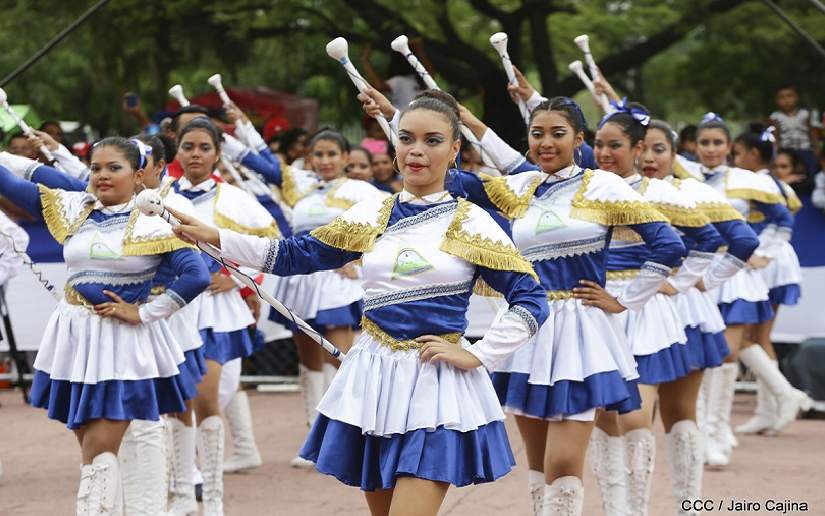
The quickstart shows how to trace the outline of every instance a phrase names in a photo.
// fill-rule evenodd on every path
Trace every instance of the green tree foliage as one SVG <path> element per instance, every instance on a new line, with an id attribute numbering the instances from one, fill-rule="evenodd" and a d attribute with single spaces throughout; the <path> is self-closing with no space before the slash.
<path id="1" fill-rule="evenodd" d="M 823 59 L 757 0 L 394 0 L 115 0 L 109 4 L 47 56 L 6 88 L 14 102 L 33 104 L 43 116 L 84 121 L 105 133 L 132 130 L 119 111 L 123 92 L 138 91 L 148 111 L 162 110 L 169 85 L 179 81 L 190 96 L 207 91 L 206 77 L 221 71 L 227 84 L 264 85 L 321 99 L 321 121 L 346 126 L 361 117 L 352 86 L 337 63 L 325 56 L 324 44 L 339 34 L 350 40 L 350 57 L 358 67 L 361 44 L 373 44 L 372 64 L 383 74 L 397 57 L 388 44 L 399 33 L 420 39 L 438 81 L 515 141 L 522 132 L 519 117 L 504 91 L 505 78 L 498 59 L 487 38 L 500 29 L 508 33 L 510 55 L 545 95 L 581 95 L 582 84 L 567 71 L 567 63 L 582 56 L 571 40 L 580 33 L 590 33 L 593 52 L 610 81 L 670 120 L 692 119 L 709 108 L 733 117 L 751 117 L 771 111 L 774 86 L 787 81 L 798 83 L 808 104 L 823 104 Z M 14 1 L 0 20 L 0 71 L 7 74 L 91 4 L 50 0 Z M 782 7 L 819 41 L 825 41 L 825 16 L 807 2 L 782 2 Z"/>

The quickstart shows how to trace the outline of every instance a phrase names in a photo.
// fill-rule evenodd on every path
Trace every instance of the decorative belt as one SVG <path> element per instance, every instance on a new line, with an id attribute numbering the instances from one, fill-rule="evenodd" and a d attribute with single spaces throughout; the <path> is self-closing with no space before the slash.
<path id="1" fill-rule="evenodd" d="M 68 304 L 78 306 L 82 306 L 91 310 L 93 309 L 93 305 L 88 302 L 85 297 L 80 294 L 77 290 L 70 286 L 66 285 L 64 288 L 64 299 Z"/>
<path id="2" fill-rule="evenodd" d="M 162 294 L 166 292 L 166 286 L 160 285 L 151 288 L 150 293 L 150 295 L 155 296 L 161 295 Z"/>
<path id="3" fill-rule="evenodd" d="M 413 339 L 403 340 L 398 340 L 385 332 L 374 322 L 366 317 L 362 316 L 361 323 L 362 329 L 373 337 L 381 344 L 395 351 L 408 351 L 420 349 L 424 344 Z M 458 344 L 462 336 L 460 333 L 441 334 L 439 337 L 453 344 Z"/>
<path id="4" fill-rule="evenodd" d="M 547 296 L 547 300 L 550 301 L 565 300 L 575 298 L 573 290 L 549 290 L 546 292 Z"/>
<path id="5" fill-rule="evenodd" d="M 625 269 L 627 270 L 607 271 L 606 275 L 607 281 L 614 280 L 628 280 L 633 279 L 639 275 L 642 269 Z"/>

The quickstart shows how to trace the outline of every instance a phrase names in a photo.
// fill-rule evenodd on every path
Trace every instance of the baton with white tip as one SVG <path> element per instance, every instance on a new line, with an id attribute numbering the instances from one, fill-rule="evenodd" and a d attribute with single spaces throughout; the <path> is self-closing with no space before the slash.
<path id="1" fill-rule="evenodd" d="M 352 81 L 360 93 L 364 93 L 370 85 L 358 71 L 348 57 L 348 43 L 346 39 L 342 37 L 337 37 L 326 44 L 326 51 L 329 56 L 339 62 L 344 68 Z M 379 114 L 375 118 L 390 142 L 396 147 L 397 139 L 392 131 L 388 122 L 384 116 Z"/>
<path id="2" fill-rule="evenodd" d="M 9 104 L 6 92 L 0 87 L 0 102 L 3 108 L 9 115 L 15 123 L 21 130 L 25 136 L 29 137 L 30 136 L 36 137 L 30 126 L 23 120 Z M 43 144 L 38 151 L 50 162 L 54 162 L 55 160 L 54 156 L 48 148 Z"/>
<path id="3" fill-rule="evenodd" d="M 596 80 L 601 74 L 589 47 L 589 36 L 585 34 L 574 37 L 574 42 L 580 49 L 583 52 L 592 80 Z M 606 94 L 595 95 L 595 87 L 592 91 L 597 100 L 604 109 L 606 113 L 610 113 L 612 109 L 610 105 L 609 100 Z"/>
<path id="4" fill-rule="evenodd" d="M 179 84 L 174 84 L 168 91 L 169 95 L 179 102 L 180 107 L 186 107 L 190 105 L 190 101 L 184 95 L 182 86 Z"/>
<path id="5" fill-rule="evenodd" d="M 285 317 L 295 323 L 298 328 L 332 355 L 340 360 L 345 359 L 345 354 L 329 341 L 316 331 L 308 324 L 293 313 L 279 301 L 265 291 L 261 290 L 252 278 L 242 272 L 237 264 L 226 259 L 221 255 L 221 251 L 208 243 L 196 242 L 199 249 L 207 254 L 225 267 L 236 281 L 249 288 L 254 292 L 264 301 Z M 181 223 L 164 207 L 162 198 L 156 189 L 144 189 L 136 198 L 136 206 L 144 214 L 148 216 L 160 216 L 175 228 Z"/>
<path id="6" fill-rule="evenodd" d="M 593 83 L 584 70 L 584 65 L 579 59 L 570 63 L 568 67 L 573 73 L 577 75 L 594 98 L 606 113 L 610 113 L 611 107 L 605 95 L 603 99 L 597 94 Z"/>
<path id="7" fill-rule="evenodd" d="M 490 36 L 489 41 L 498 53 L 501 59 L 507 77 L 510 84 L 514 85 L 518 85 L 518 83 L 512 63 L 507 50 L 508 36 L 505 32 L 498 32 Z M 519 95 L 518 100 L 518 107 L 526 123 L 529 123 L 529 113 L 525 101 Z"/>

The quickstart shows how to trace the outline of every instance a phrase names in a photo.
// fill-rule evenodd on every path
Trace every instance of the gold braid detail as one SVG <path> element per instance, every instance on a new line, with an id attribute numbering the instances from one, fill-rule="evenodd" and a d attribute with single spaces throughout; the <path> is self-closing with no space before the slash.
<path id="1" fill-rule="evenodd" d="M 802 208 L 802 204 L 800 200 L 796 194 L 792 190 L 787 193 L 787 204 L 789 209 L 792 213 L 796 213 Z"/>
<path id="2" fill-rule="evenodd" d="M 446 232 L 445 237 L 441 245 L 440 250 L 474 264 L 491 269 L 516 272 L 528 274 L 538 282 L 538 278 L 530 262 L 525 259 L 514 246 L 496 242 L 480 235 L 471 234 L 463 229 L 462 225 L 469 217 L 469 212 L 474 204 L 458 197 L 456 212 Z"/>
<path id="3" fill-rule="evenodd" d="M 510 189 L 506 180 L 506 176 L 498 177 L 493 177 L 480 172 L 479 177 L 481 178 L 485 192 L 493 204 L 510 218 L 515 219 L 523 217 L 529 208 L 529 201 L 533 196 L 537 188 L 542 182 L 542 176 L 537 177 L 529 184 L 524 192 L 520 196 Z"/>
<path id="4" fill-rule="evenodd" d="M 573 198 L 570 213 L 571 217 L 607 226 L 629 225 L 653 222 L 667 222 L 667 218 L 646 201 L 609 201 L 589 200 L 584 197 L 594 172 L 588 168 L 583 174 L 582 183 Z"/>
<path id="5" fill-rule="evenodd" d="M 479 276 L 476 280 L 474 284 L 473 291 L 474 294 L 486 297 L 490 297 L 503 298 L 503 294 L 493 288 L 485 281 Z"/>
<path id="6" fill-rule="evenodd" d="M 89 216 L 94 207 L 94 201 L 89 201 L 80 212 L 75 220 L 71 221 L 67 220 L 64 212 L 64 208 L 61 197 L 57 190 L 54 190 L 42 185 L 38 184 L 43 217 L 49 231 L 58 243 L 63 244 L 66 238 L 74 234 Z"/>
<path id="7" fill-rule="evenodd" d="M 727 203 L 707 202 L 701 202 L 696 204 L 704 215 L 713 223 L 725 222 L 727 221 L 738 220 L 745 221 L 744 217 L 731 205 Z"/>
<path id="8" fill-rule="evenodd" d="M 667 217 L 672 225 L 687 227 L 701 227 L 711 223 L 710 219 L 698 208 L 688 208 L 667 203 L 653 203 L 654 207 Z"/>
<path id="9" fill-rule="evenodd" d="M 216 187 L 217 191 L 213 201 L 213 220 L 216 227 L 227 229 L 243 234 L 268 238 L 272 239 L 276 239 L 281 237 L 277 224 L 274 219 L 265 227 L 252 227 L 241 224 L 231 219 L 218 211 L 217 207 L 221 192 L 221 186 L 219 183 Z"/>
<path id="10" fill-rule="evenodd" d="M 765 216 L 762 212 L 758 210 L 752 209 L 748 215 L 747 222 L 751 224 L 765 222 Z"/>
<path id="11" fill-rule="evenodd" d="M 135 226 L 140 215 L 140 211 L 134 207 L 131 212 L 126 226 L 122 243 L 122 256 L 142 256 L 162 254 L 172 252 L 181 249 L 196 249 L 196 247 L 185 242 L 172 235 L 159 238 L 147 237 L 136 237 L 133 235 Z"/>
<path id="12" fill-rule="evenodd" d="M 384 200 L 380 209 L 376 225 L 365 223 L 345 221 L 340 215 L 330 223 L 312 230 L 309 234 L 327 245 L 343 250 L 362 253 L 371 250 L 376 238 L 385 230 L 398 194 L 396 194 Z"/>
<path id="13" fill-rule="evenodd" d="M 317 184 L 305 192 L 299 192 L 297 186 L 294 172 L 291 166 L 288 165 L 279 158 L 281 175 L 282 180 L 280 189 L 282 198 L 290 207 L 294 207 L 297 202 L 306 196 L 317 188 Z"/>
<path id="14" fill-rule="evenodd" d="M 727 197 L 762 202 L 770 204 L 785 204 L 785 201 L 781 194 L 766 192 L 760 190 L 747 188 L 742 188 L 738 189 L 726 189 L 725 194 Z"/>
<path id="15" fill-rule="evenodd" d="M 628 280 L 636 278 L 640 274 L 641 270 L 639 269 L 624 269 L 626 270 L 608 271 L 606 273 L 606 279 L 610 281 Z"/>
<path id="16" fill-rule="evenodd" d="M 413 339 L 401 340 L 397 340 L 383 330 L 374 322 L 365 316 L 362 316 L 361 323 L 362 329 L 376 340 L 382 345 L 388 347 L 394 351 L 401 351 L 405 352 L 420 349 L 424 344 Z M 451 333 L 438 336 L 452 344 L 458 345 L 461 338 L 461 333 Z"/>

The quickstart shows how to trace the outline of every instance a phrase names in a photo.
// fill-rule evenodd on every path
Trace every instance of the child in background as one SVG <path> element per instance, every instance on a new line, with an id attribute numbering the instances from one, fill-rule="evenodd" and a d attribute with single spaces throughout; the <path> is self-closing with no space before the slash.
<path id="1" fill-rule="evenodd" d="M 678 146 L 679 144 L 678 154 L 686 158 L 691 161 L 697 162 L 698 160 L 696 154 L 696 141 L 697 125 L 689 124 L 683 128 L 679 133 Z"/>
<path id="2" fill-rule="evenodd" d="M 786 85 L 779 88 L 776 93 L 776 103 L 779 110 L 769 115 L 778 130 L 779 147 L 795 149 L 799 158 L 805 166 L 807 175 L 811 178 L 817 171 L 817 159 L 814 151 L 818 146 L 818 136 L 816 130 L 810 125 L 810 111 L 799 106 L 799 95 L 795 86 L 791 85 Z"/>
<path id="3" fill-rule="evenodd" d="M 825 149 L 820 149 L 819 165 L 820 171 L 816 174 L 814 188 L 812 195 L 812 204 L 819 209 L 825 210 Z"/>
<path id="4" fill-rule="evenodd" d="M 372 155 L 368 150 L 360 146 L 353 146 L 350 150 L 349 157 L 349 161 L 345 169 L 346 176 L 353 179 L 371 182 L 373 179 L 372 165 L 373 167 Z"/>

